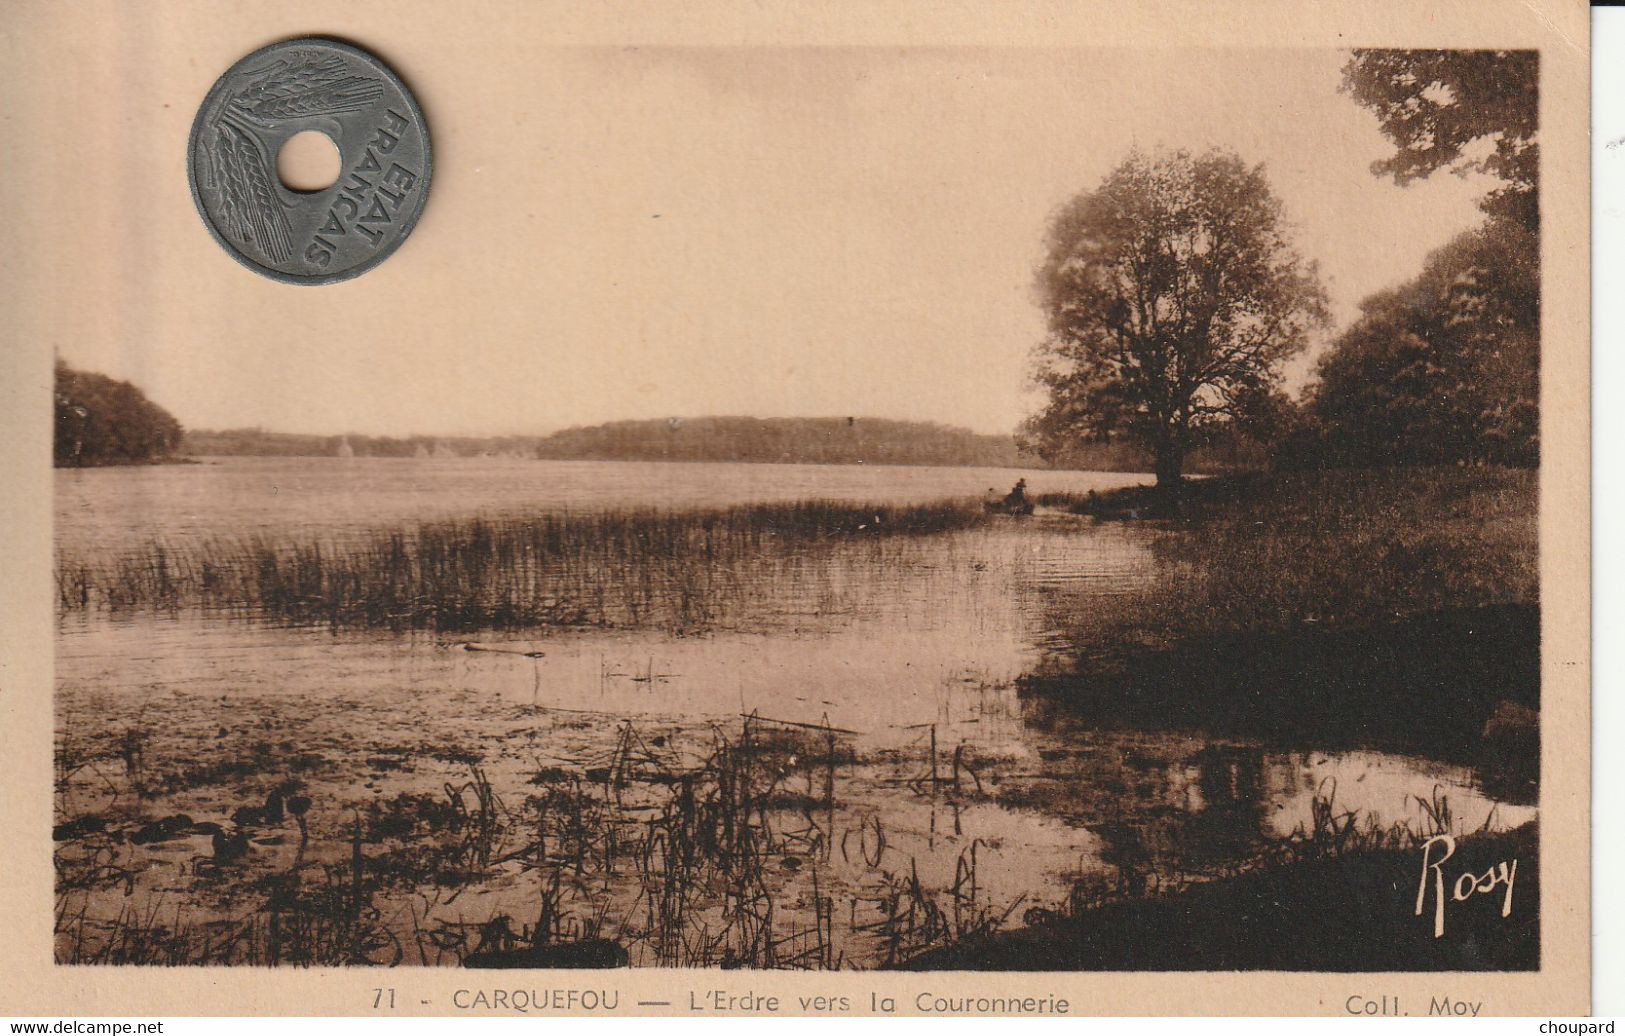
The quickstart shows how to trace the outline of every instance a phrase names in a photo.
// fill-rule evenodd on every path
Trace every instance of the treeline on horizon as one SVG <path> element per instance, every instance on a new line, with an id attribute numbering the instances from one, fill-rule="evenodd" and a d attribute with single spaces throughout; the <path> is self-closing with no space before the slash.
<path id="1" fill-rule="evenodd" d="M 628 420 L 563 430 L 539 442 L 536 455 L 543 459 L 639 460 L 833 464 L 853 463 L 1003 467 L 1031 465 L 1035 460 L 1019 456 L 1013 436 L 987 435 L 936 423 L 866 418 L 788 418 L 708 417 L 660 421 Z"/>
<path id="2" fill-rule="evenodd" d="M 303 435 L 252 429 L 187 432 L 182 449 L 195 456 L 336 456 L 346 453 L 360 457 L 512 457 L 555 460 L 911 465 L 1001 467 L 1041 467 L 1045 461 L 1022 451 L 1016 437 L 985 434 L 937 423 L 867 418 L 791 418 L 707 417 L 690 419 L 630 420 L 570 428 L 544 436 L 469 437 L 465 436 L 427 436 Z M 1071 462 L 1112 470 L 1141 470 L 1146 463 L 1141 451 L 1130 444 L 1099 444 L 1067 459 Z"/>
<path id="3" fill-rule="evenodd" d="M 1144 449 L 1132 442 L 1078 443 L 1052 461 L 1040 457 L 1014 435 L 985 434 L 939 423 L 871 418 L 774 418 L 728 417 L 622 421 L 567 429 L 544 436 L 417 436 L 317 435 L 248 428 L 221 430 L 188 429 L 129 382 L 75 369 L 58 360 L 55 373 L 56 420 L 55 465 L 61 467 L 155 464 L 204 457 L 298 457 L 463 458 L 496 457 L 553 460 L 838 464 L 1028 468 L 1056 467 L 1079 470 L 1146 471 L 1150 461 Z M 1227 441 L 1204 448 L 1193 458 L 1193 470 L 1216 472 L 1257 465 L 1263 457 L 1258 447 L 1243 441 Z"/>

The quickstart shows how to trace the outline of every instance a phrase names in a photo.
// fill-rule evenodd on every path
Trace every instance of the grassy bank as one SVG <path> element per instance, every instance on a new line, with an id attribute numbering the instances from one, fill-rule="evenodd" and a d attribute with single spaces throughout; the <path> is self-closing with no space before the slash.
<path id="1" fill-rule="evenodd" d="M 1532 802 L 1539 770 L 1539 612 L 1532 606 L 1508 605 L 1427 613 L 1374 624 L 1188 637 L 1166 648 L 1125 654 L 1107 661 L 1087 657 L 1072 668 L 1057 666 L 1023 679 L 1022 692 L 1032 700 L 1033 721 L 1075 724 L 1097 729 L 1169 729 L 1285 745 L 1314 744 L 1323 748 L 1377 748 L 1479 767 L 1485 788 L 1500 798 Z"/>
<path id="2" fill-rule="evenodd" d="M 1474 766 L 1487 793 L 1504 800 L 1535 801 L 1539 768 L 1540 627 L 1536 472 L 1451 468 L 1301 473 L 1206 480 L 1191 484 L 1179 518 L 1152 518 L 1157 498 L 1146 488 L 1042 501 L 1103 520 L 1145 521 L 1166 574 L 1151 588 L 1095 610 L 1057 600 L 1051 615 L 1074 649 L 1023 680 L 1031 721 L 1041 725 L 1176 730 L 1277 743 L 1396 750 Z M 1331 808 L 1319 809 L 1310 851 L 1261 860 L 1241 874 L 1180 889 L 1085 897 L 1062 910 L 1029 917 L 1027 927 L 923 954 L 908 965 L 920 969 L 1077 970 L 1326 970 L 1501 970 L 1539 967 L 1537 836 L 1533 825 L 1508 833 L 1485 831 L 1462 840 L 1449 874 L 1518 858 L 1517 907 L 1502 919 L 1499 894 L 1452 905 L 1451 931 L 1441 940 L 1414 913 L 1425 832 L 1351 833 L 1346 843 L 1324 852 L 1325 833 L 1339 828 Z"/>
<path id="3" fill-rule="evenodd" d="M 1447 468 L 1316 472 L 1192 482 L 1180 519 L 1149 520 L 1164 576 L 1148 589 L 1093 609 L 1063 598 L 1050 605 L 1054 626 L 1073 648 L 1029 675 L 1023 686 L 1036 700 L 1062 702 L 1068 721 L 1097 726 L 1153 726 L 1282 742 L 1396 749 L 1485 767 L 1504 783 L 1496 791 L 1529 799 L 1538 767 L 1539 645 L 1538 546 L 1534 471 Z M 1048 500 L 1108 520 L 1135 520 L 1153 500 L 1148 490 L 1132 489 L 1097 496 Z"/>
<path id="4" fill-rule="evenodd" d="M 986 519 L 973 503 L 894 506 L 811 501 L 680 512 L 647 510 L 545 515 L 523 519 L 468 519 L 379 531 L 349 539 L 229 537 L 176 545 L 156 540 L 137 553 L 111 559 L 60 557 L 57 564 L 58 600 L 62 610 L 160 611 L 192 608 L 303 625 L 445 631 L 509 630 L 568 624 L 690 628 L 728 620 L 773 597 L 788 572 L 813 561 L 833 546 L 945 532 Z"/>
<path id="5" fill-rule="evenodd" d="M 919 955 L 905 966 L 912 970 L 1094 971 L 1282 970 L 1331 972 L 1533 970 L 1539 967 L 1539 865 L 1537 828 L 1532 824 L 1510 832 L 1465 837 L 1443 866 L 1447 912 L 1444 937 L 1434 938 L 1434 899 L 1426 900 L 1423 917 L 1416 916 L 1416 898 L 1423 872 L 1420 847 L 1386 847 L 1319 855 L 1265 867 L 1232 878 L 1193 886 L 1170 895 L 1112 901 L 1049 915 L 1022 929 L 992 934 Z M 1501 917 L 1505 890 L 1449 901 L 1451 881 L 1468 870 L 1481 875 L 1503 861 L 1517 861 L 1510 915 Z M 1420 1016 L 1427 1006 L 1419 1002 L 1410 1009 Z"/>
<path id="6" fill-rule="evenodd" d="M 1425 612 L 1538 602 L 1537 472 L 1531 470 L 1451 467 L 1344 470 L 1225 477 L 1188 482 L 1180 517 L 1147 521 L 1161 530 L 1157 548 L 1170 569 L 1157 593 L 1104 619 L 1142 644 L 1191 635 L 1372 623 Z M 1050 495 L 1039 502 L 1110 520 L 1152 519 L 1156 492 L 1151 487 L 1132 487 L 1086 497 Z"/>

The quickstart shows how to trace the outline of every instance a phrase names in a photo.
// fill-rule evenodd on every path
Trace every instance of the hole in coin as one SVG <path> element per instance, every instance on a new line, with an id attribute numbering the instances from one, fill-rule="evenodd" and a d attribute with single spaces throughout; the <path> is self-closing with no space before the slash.
<path id="1" fill-rule="evenodd" d="M 294 134 L 281 148 L 277 157 L 277 173 L 282 183 L 291 190 L 306 192 L 320 191 L 329 187 L 340 177 L 341 157 L 336 144 L 327 134 L 312 129 Z"/>

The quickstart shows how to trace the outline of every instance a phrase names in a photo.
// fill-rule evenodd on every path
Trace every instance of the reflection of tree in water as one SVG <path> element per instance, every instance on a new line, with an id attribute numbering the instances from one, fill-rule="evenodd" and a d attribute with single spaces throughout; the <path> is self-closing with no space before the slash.
<path id="1" fill-rule="evenodd" d="M 1199 751 L 1193 761 L 1198 773 L 1197 785 L 1205 802 L 1205 808 L 1193 813 L 1185 830 L 1187 859 L 1206 857 L 1210 865 L 1234 862 L 1255 850 L 1265 838 L 1272 790 L 1266 777 L 1265 754 L 1260 746 L 1209 745 Z"/>
<path id="2" fill-rule="evenodd" d="M 1183 759 L 1173 759 L 1165 771 L 1169 787 L 1163 803 L 1144 810 L 1124 802 L 1123 816 L 1095 827 L 1103 840 L 1102 861 L 1117 869 L 1132 894 L 1144 893 L 1151 882 L 1224 871 L 1254 855 L 1266 837 L 1270 792 L 1262 747 L 1208 744 Z"/>
<path id="3" fill-rule="evenodd" d="M 1268 756 L 1262 746 L 1223 742 L 1177 733 L 1102 729 L 1102 724 L 1069 708 L 1066 703 L 1043 696 L 1028 696 L 1020 704 L 1029 736 L 1039 747 L 1037 772 L 1022 779 L 1007 778 L 999 784 L 998 797 L 1007 806 L 1038 809 L 1095 832 L 1101 839 L 1100 862 L 1120 875 L 1130 890 L 1143 891 L 1151 883 L 1225 872 L 1255 857 L 1269 836 L 1271 813 L 1294 788 L 1298 776 L 1287 758 Z"/>

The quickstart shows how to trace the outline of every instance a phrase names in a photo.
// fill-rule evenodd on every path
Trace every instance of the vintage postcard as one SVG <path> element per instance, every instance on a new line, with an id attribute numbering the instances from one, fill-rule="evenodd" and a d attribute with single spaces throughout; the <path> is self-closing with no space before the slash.
<path id="1" fill-rule="evenodd" d="M 15 1014 L 874 1015 L 1303 1014 L 1397 1016 L 1585 1013 L 1589 1000 L 1588 13 L 1578 2 L 739 4 L 390 3 L 217 5 L 181 1 L 6 7 L 5 286 L 6 529 L 3 645 L 5 1010 Z"/>

